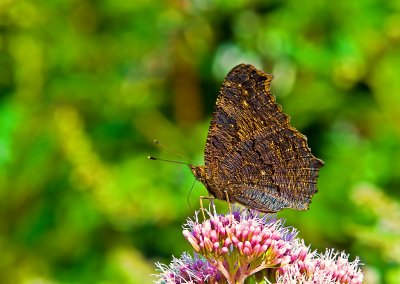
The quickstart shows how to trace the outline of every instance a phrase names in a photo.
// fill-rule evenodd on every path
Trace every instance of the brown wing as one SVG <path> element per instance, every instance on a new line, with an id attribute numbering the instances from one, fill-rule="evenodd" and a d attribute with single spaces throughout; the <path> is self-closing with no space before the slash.
<path id="1" fill-rule="evenodd" d="M 205 164 L 207 175 L 213 179 L 215 186 L 214 192 L 228 190 L 230 199 L 256 209 L 267 212 L 277 211 L 286 207 L 302 210 L 307 209 L 313 194 L 317 191 L 315 185 L 319 169 L 324 163 L 312 155 L 307 145 L 306 138 L 289 124 L 289 118 L 275 101 L 274 97 L 270 92 L 270 84 L 272 76 L 256 69 L 252 66 L 241 64 L 231 70 L 222 85 L 208 135 L 205 153 Z"/>

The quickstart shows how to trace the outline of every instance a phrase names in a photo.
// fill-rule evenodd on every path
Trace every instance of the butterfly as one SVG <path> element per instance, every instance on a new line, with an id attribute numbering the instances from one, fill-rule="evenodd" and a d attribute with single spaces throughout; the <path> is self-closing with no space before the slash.
<path id="1" fill-rule="evenodd" d="M 249 208 L 264 212 L 276 212 L 286 208 L 290 208 L 298 210 L 307 210 L 313 196 L 317 191 L 316 185 L 319 169 L 324 165 L 323 161 L 313 156 L 308 146 L 306 137 L 289 124 L 290 117 L 281 111 L 283 110 L 269 90 L 273 75 L 267 74 L 251 65 L 241 64 L 232 69 L 225 78 L 219 93 L 209 129 L 205 149 L 204 161 L 206 165 L 188 165 L 196 179 L 203 183 L 212 197 L 232 203 L 239 203 Z"/>

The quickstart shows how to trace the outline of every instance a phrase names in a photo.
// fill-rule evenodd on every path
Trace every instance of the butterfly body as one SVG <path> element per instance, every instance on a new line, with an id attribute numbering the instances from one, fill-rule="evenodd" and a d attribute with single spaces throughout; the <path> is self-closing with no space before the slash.
<path id="1" fill-rule="evenodd" d="M 205 166 L 199 166 L 189 165 L 195 177 L 205 185 L 210 194 L 219 199 L 242 204 L 248 207 L 264 212 L 275 212 L 285 208 L 291 208 L 299 210 L 307 210 L 313 195 L 317 192 L 316 183 L 319 168 L 323 166 L 323 161 L 316 158 L 312 155 L 307 143 L 307 138 L 290 125 L 289 118 L 275 101 L 275 97 L 270 92 L 270 84 L 272 76 L 261 71 L 250 65 L 241 64 L 233 68 L 226 77 L 222 85 L 210 126 L 205 149 Z"/>

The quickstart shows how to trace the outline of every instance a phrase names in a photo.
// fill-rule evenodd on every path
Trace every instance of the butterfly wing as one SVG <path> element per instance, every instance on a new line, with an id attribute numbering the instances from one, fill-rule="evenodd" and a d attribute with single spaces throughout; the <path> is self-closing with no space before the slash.
<path id="1" fill-rule="evenodd" d="M 205 166 L 207 175 L 213 180 L 213 187 L 212 192 L 217 198 L 225 199 L 222 191 L 226 190 L 231 201 L 240 203 L 251 208 L 266 212 L 274 212 L 286 207 L 303 210 L 308 208 L 312 195 L 316 193 L 316 180 L 318 176 L 318 170 L 324 163 L 320 160 L 315 158 L 308 147 L 306 137 L 289 125 L 289 118 L 275 101 L 274 97 L 270 92 L 270 84 L 272 76 L 256 69 L 252 66 L 241 64 L 232 69 L 225 79 L 220 91 L 208 135 L 205 152 Z"/>

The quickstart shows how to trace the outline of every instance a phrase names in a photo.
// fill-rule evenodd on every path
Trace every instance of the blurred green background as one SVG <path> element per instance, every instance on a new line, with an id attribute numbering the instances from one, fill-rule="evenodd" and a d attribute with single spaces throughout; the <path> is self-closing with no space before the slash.
<path id="1" fill-rule="evenodd" d="M 307 135 L 314 154 L 326 162 L 320 173 L 319 190 L 307 212 L 285 210 L 277 215 L 301 231 L 301 237 L 315 249 L 336 248 L 360 257 L 365 266 L 366 283 L 400 283 L 400 261 L 400 4 L 399 0 L 327 1 L 263 1 L 223 0 L 164 1 L 64 0 L 46 1 L 0 0 L 0 283 L 152 283 L 156 260 L 166 263 L 190 248 L 181 234 L 181 224 L 199 207 L 198 198 L 207 192 L 198 182 L 190 195 L 190 207 L 187 200 L 194 178 L 186 166 L 146 160 L 147 154 L 178 160 L 182 159 L 156 147 L 152 142 L 155 138 L 199 163 L 203 163 L 203 152 L 208 126 L 220 85 L 227 72 L 239 62 L 250 63 L 274 75 L 273 92 L 296 128 Z M 226 210 L 225 204 L 217 204 L 221 213 Z"/>

